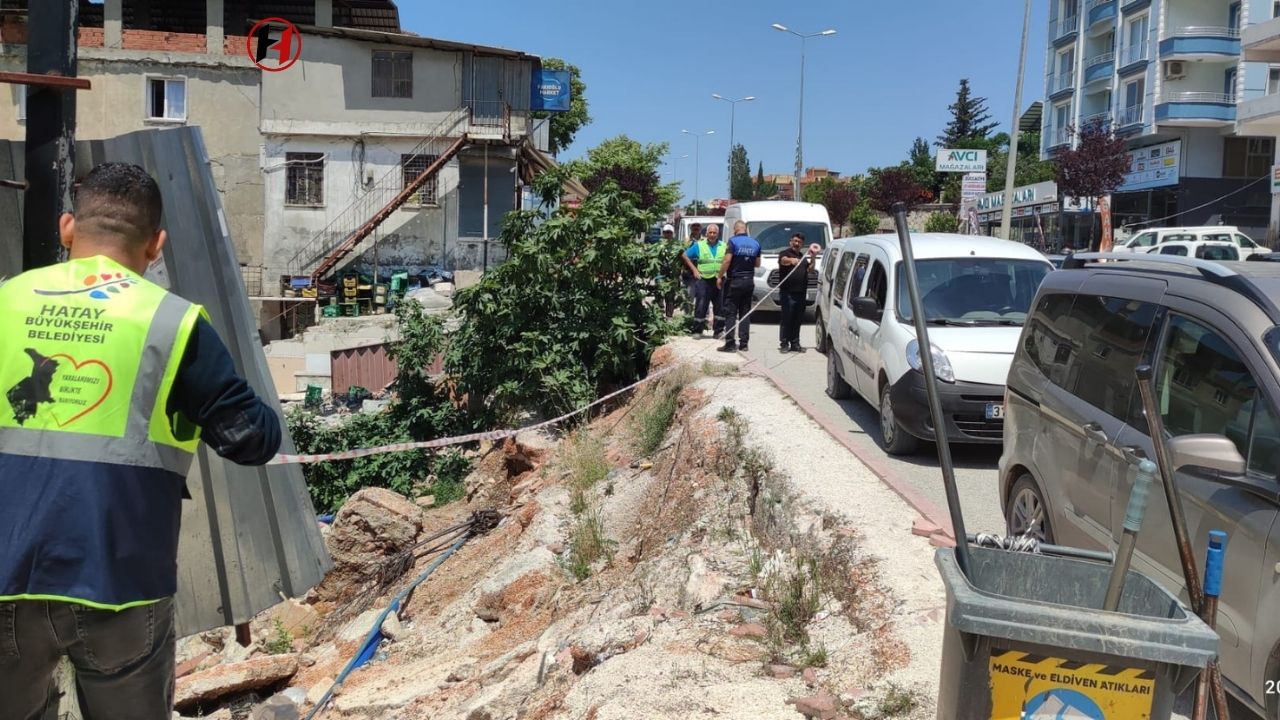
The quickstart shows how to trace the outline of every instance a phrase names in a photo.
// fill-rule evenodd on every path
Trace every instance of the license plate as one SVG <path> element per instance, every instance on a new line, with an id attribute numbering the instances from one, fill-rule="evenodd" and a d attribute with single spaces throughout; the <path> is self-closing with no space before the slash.
<path id="1" fill-rule="evenodd" d="M 1001 403 L 996 403 L 992 402 L 987 404 L 985 410 L 985 415 L 986 419 L 1003 419 L 1004 411 L 1004 405 Z"/>

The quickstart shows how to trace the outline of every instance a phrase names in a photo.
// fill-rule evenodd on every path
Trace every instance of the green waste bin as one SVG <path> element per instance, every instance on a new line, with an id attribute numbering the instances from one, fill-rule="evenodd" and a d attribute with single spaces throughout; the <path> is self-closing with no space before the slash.
<path id="1" fill-rule="evenodd" d="M 304 406 L 311 408 L 317 407 L 321 404 L 323 390 L 321 386 L 312 384 L 306 385 L 306 392 L 304 402 Z"/>
<path id="2" fill-rule="evenodd" d="M 1134 570 L 1127 574 L 1118 612 L 1102 611 L 1111 565 L 1039 554 L 1021 553 L 972 546 L 969 578 L 960 572 L 952 548 L 940 549 L 934 556 L 948 594 L 939 694 L 939 720 L 1033 720 L 1039 718 L 1072 718 L 1082 720 L 1168 720 L 1176 698 L 1217 654 L 1218 635 L 1166 590 Z"/>

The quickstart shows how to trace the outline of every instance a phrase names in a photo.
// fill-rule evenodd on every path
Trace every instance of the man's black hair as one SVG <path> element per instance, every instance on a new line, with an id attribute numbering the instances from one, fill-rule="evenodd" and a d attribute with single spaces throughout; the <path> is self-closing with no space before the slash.
<path id="1" fill-rule="evenodd" d="M 74 210 L 78 232 L 99 239 L 111 239 L 130 244 L 146 243 L 160 227 L 162 211 L 162 201 L 158 184 L 143 168 L 129 163 L 109 162 L 94 167 L 79 184 L 75 191 Z"/>
<path id="2" fill-rule="evenodd" d="M 792 237 L 794 238 L 798 238 L 803 242 L 805 239 L 803 232 L 795 232 Z"/>

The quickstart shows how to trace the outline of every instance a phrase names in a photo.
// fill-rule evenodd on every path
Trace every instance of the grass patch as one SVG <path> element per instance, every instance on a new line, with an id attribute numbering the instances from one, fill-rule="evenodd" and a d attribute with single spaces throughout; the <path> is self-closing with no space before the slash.
<path id="1" fill-rule="evenodd" d="M 823 668 L 827 667 L 829 660 L 828 652 L 823 644 L 816 647 L 808 647 L 804 648 L 800 655 L 800 667 L 814 667 Z"/>
<path id="2" fill-rule="evenodd" d="M 807 626 L 820 609 L 821 584 L 817 561 L 812 558 L 797 558 L 790 566 L 772 573 L 765 583 L 765 593 L 772 604 L 766 623 L 770 647 L 777 654 L 786 656 L 788 650 L 794 647 L 807 648 L 809 640 Z"/>
<path id="3" fill-rule="evenodd" d="M 912 711 L 919 707 L 920 700 L 917 692 L 903 688 L 896 684 L 890 684 L 886 695 L 880 702 L 878 709 L 882 717 L 892 717 L 899 716 Z"/>
<path id="4" fill-rule="evenodd" d="M 579 515 L 571 537 L 568 558 L 568 571 L 579 581 L 585 580 L 591 573 L 596 562 L 610 555 L 611 542 L 604 535 L 603 523 L 598 512 L 590 511 Z"/>
<path id="5" fill-rule="evenodd" d="M 702 365 L 702 372 L 704 375 L 722 377 L 736 374 L 738 368 L 734 365 L 729 363 L 723 363 L 706 360 Z"/>
<path id="6" fill-rule="evenodd" d="M 645 456 L 651 455 L 660 448 L 674 421 L 680 393 L 691 382 L 692 374 L 687 368 L 682 368 L 659 380 L 646 399 L 637 407 L 633 425 L 636 447 L 640 455 Z"/>
<path id="7" fill-rule="evenodd" d="M 576 434 L 569 446 L 567 460 L 573 488 L 584 492 L 592 488 L 598 483 L 608 477 L 610 467 L 606 457 L 604 440 L 597 434 L 584 430 Z"/>
<path id="8" fill-rule="evenodd" d="M 281 621 L 277 619 L 274 623 L 272 635 L 265 644 L 265 650 L 270 654 L 276 655 L 285 654 L 292 652 L 293 637 L 283 625 Z"/>

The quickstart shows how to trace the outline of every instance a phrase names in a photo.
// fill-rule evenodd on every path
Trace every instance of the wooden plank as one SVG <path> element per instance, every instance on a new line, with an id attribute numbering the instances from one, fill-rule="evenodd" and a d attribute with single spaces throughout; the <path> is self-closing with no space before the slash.
<path id="1" fill-rule="evenodd" d="M 0 72 L 0 82 L 58 89 L 91 90 L 91 82 L 88 78 L 69 77 L 58 75 L 34 73 Z"/>

